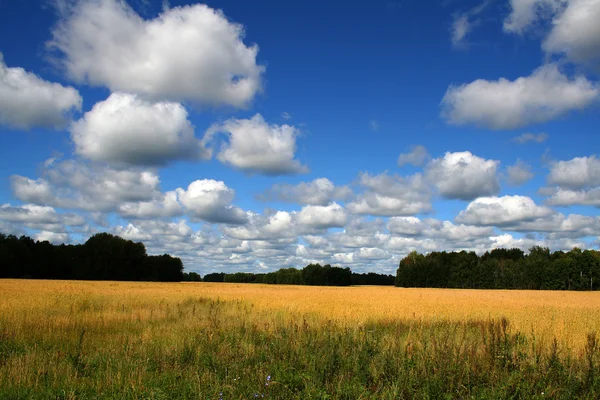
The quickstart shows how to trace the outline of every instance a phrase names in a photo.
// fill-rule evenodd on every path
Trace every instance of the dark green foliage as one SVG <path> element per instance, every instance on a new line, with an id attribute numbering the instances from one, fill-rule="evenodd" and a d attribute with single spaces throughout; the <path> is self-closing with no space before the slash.
<path id="1" fill-rule="evenodd" d="M 400 261 L 396 277 L 396 286 L 407 287 L 468 288 L 479 289 L 534 289 L 557 290 L 597 290 L 600 276 L 600 252 L 593 250 L 582 250 L 575 248 L 567 253 L 560 251 L 552 253 L 546 248 L 534 246 L 526 256 L 521 249 L 496 249 L 486 253 L 479 257 L 473 252 L 435 252 L 425 255 L 413 252 Z"/>
<path id="2" fill-rule="evenodd" d="M 205 276 L 204 281 L 209 282 L 248 283 L 281 284 L 294 285 L 338 286 L 348 286 L 352 284 L 352 273 L 349 268 L 333 267 L 329 265 L 322 266 L 318 264 L 311 264 L 301 270 L 291 268 L 284 268 L 274 272 L 264 274 L 244 273 L 241 272 L 228 274 L 209 274 Z"/>
<path id="3" fill-rule="evenodd" d="M 210 274 L 206 274 L 203 279 L 204 282 L 224 282 L 225 273 L 208 273 Z"/>
<path id="4" fill-rule="evenodd" d="M 354 273 L 353 271 L 351 278 L 351 285 L 379 285 L 383 286 L 386 285 L 393 286 L 395 283 L 395 277 L 392 275 L 379 274 L 371 272 L 362 274 Z"/>
<path id="5" fill-rule="evenodd" d="M 301 271 L 303 284 L 307 285 L 324 286 L 350 286 L 352 273 L 349 268 L 333 267 L 328 264 L 324 266 L 317 264 L 310 264 Z"/>
<path id="6" fill-rule="evenodd" d="M 26 236 L 17 236 L 0 234 L 0 278 L 63 279 L 92 280 L 155 281 L 181 281 L 183 266 L 181 259 L 167 255 L 157 256 L 147 256 L 144 244 L 135 242 L 107 233 L 100 233 L 93 236 L 83 245 L 53 245 L 46 241 L 37 242 Z"/>
<path id="7" fill-rule="evenodd" d="M 182 280 L 184 281 L 199 282 L 203 281 L 199 273 L 193 272 L 186 273 L 184 272 L 182 276 Z"/>
<path id="8" fill-rule="evenodd" d="M 239 273 L 225 274 L 224 278 L 224 282 L 235 283 L 251 283 L 255 282 L 255 274 L 251 273 L 247 273 L 237 272 Z"/>

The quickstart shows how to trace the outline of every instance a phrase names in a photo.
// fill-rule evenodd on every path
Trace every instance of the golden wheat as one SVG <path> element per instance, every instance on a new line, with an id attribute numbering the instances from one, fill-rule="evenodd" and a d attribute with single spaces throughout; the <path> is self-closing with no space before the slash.
<path id="1" fill-rule="evenodd" d="M 418 289 L 405 289 L 390 287 L 347 287 L 343 288 L 210 283 L 152 283 L 118 282 L 16 280 L 0 280 L 0 315 L 15 328 L 37 326 L 41 334 L 87 321 L 107 325 L 143 321 L 177 312 L 176 306 L 187 299 L 205 298 L 244 302 L 258 310 L 274 313 L 284 319 L 294 315 L 307 315 L 322 321 L 333 320 L 342 324 L 359 326 L 366 323 L 397 320 L 421 322 L 486 320 L 506 316 L 514 329 L 546 343 L 556 338 L 563 348 L 578 351 L 583 348 L 588 333 L 600 331 L 600 294 L 591 292 Z"/>

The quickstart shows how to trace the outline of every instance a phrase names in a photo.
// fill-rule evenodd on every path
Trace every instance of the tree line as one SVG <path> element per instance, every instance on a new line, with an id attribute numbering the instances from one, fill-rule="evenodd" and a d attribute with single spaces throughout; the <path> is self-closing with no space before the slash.
<path id="1" fill-rule="evenodd" d="M 147 255 L 144 243 L 136 243 L 108 233 L 98 233 L 89 238 L 84 244 L 70 245 L 54 245 L 46 241 L 35 241 L 27 236 L 19 236 L 0 234 L 0 278 L 59 279 L 88 280 L 156 281 L 176 282 L 182 280 L 183 266 L 181 259 L 166 254 L 154 256 Z"/>
<path id="2" fill-rule="evenodd" d="M 600 252 L 595 250 L 583 250 L 575 248 L 568 252 L 558 251 L 552 252 L 546 247 L 534 246 L 527 255 L 521 249 L 496 249 L 479 256 L 473 252 L 434 252 L 424 255 L 414 251 L 401 260 L 397 271 L 395 285 L 402 287 L 463 288 L 482 289 L 600 290 Z"/>
<path id="3" fill-rule="evenodd" d="M 203 282 L 250 283 L 277 284 L 297 285 L 330 286 L 371 285 L 394 285 L 394 276 L 374 273 L 359 274 L 353 272 L 348 268 L 332 266 L 328 264 L 323 266 L 317 263 L 308 265 L 302 269 L 288 268 L 282 268 L 277 271 L 268 273 L 246 273 L 242 272 L 232 273 L 211 273 L 204 276 Z"/>

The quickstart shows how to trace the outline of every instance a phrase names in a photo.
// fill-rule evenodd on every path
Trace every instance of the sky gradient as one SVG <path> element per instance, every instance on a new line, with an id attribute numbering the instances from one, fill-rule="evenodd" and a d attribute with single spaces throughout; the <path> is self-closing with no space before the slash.
<path id="1" fill-rule="evenodd" d="M 181 257 L 188 272 L 264 272 L 316 262 L 348 267 L 358 272 L 394 273 L 400 259 L 412 251 L 470 250 L 480 253 L 499 247 L 599 248 L 600 240 L 600 159 L 596 154 L 600 144 L 600 0 L 505 0 L 424 2 L 420 1 L 328 1 L 284 2 L 278 1 L 190 3 L 186 1 L 113 0 L 0 1 L 0 232 L 60 243 L 82 243 L 96 232 L 109 232 L 145 244 L 149 254 L 167 253 Z"/>

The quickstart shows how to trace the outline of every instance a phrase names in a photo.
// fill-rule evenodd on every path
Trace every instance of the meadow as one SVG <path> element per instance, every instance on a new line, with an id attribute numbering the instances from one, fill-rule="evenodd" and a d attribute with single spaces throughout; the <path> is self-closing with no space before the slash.
<path id="1" fill-rule="evenodd" d="M 593 292 L 415 289 L 387 287 L 320 287 L 210 283 L 157 283 L 78 281 L 0 280 L 0 399 L 241 399 L 264 398 L 282 399 L 513 398 L 600 398 L 600 296 Z"/>

